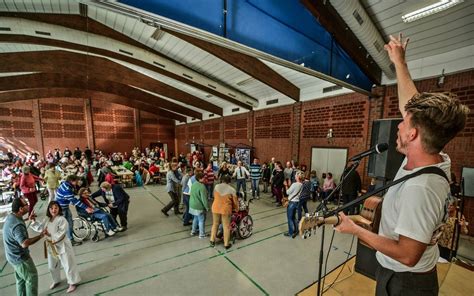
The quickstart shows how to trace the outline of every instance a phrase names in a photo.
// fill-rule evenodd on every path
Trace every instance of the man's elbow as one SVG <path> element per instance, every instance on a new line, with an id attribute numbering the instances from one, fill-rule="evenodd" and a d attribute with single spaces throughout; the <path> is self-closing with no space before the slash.
<path id="1" fill-rule="evenodd" d="M 407 256 L 403 258 L 399 261 L 403 264 L 409 267 L 413 267 L 418 263 L 421 258 L 422 257 L 417 255 L 415 256 L 411 255 L 413 256 Z"/>

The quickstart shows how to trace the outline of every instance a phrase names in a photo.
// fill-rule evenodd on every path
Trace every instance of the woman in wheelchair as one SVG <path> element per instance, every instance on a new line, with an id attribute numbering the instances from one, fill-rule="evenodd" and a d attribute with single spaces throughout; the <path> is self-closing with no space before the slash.
<path id="1" fill-rule="evenodd" d="M 89 197 L 91 193 L 88 188 L 81 188 L 78 193 L 81 201 L 90 207 L 94 208 L 94 214 L 89 214 L 84 210 L 82 208 L 76 207 L 76 209 L 79 215 L 86 218 L 90 217 L 99 221 L 103 224 L 105 229 L 105 233 L 109 236 L 113 236 L 117 232 L 122 231 L 122 227 L 119 227 L 114 219 L 111 214 L 109 214 L 106 210 L 102 209 L 108 206 L 104 203 L 100 203 L 93 200 Z"/>

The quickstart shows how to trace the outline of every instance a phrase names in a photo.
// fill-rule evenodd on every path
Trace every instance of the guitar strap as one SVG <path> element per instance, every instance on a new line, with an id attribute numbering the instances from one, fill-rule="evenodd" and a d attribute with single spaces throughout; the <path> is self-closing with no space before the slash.
<path id="1" fill-rule="evenodd" d="M 419 170 L 411 174 L 405 176 L 401 178 L 388 183 L 385 185 L 370 192 L 365 194 L 349 203 L 343 206 L 346 208 L 349 208 L 360 203 L 369 197 L 381 192 L 395 185 L 405 181 L 423 174 L 435 174 L 441 176 L 446 179 L 449 185 L 449 179 L 446 174 L 441 168 L 434 166 L 430 166 Z M 327 217 L 335 215 L 342 210 L 336 209 L 328 213 L 323 217 Z"/>

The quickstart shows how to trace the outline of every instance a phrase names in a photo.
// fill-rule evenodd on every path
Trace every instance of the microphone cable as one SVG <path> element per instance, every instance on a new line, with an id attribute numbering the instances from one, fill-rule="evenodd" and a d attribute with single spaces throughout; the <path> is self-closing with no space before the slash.
<path id="1" fill-rule="evenodd" d="M 332 283 L 325 287 L 325 281 L 327 273 L 327 265 L 333 241 L 336 232 L 333 228 L 333 231 L 330 242 L 328 251 L 325 262 L 324 274 L 324 278 L 323 278 L 321 295 L 322 295 L 329 290 L 332 286 L 338 282 L 338 279 L 342 273 L 343 270 L 347 263 L 350 258 L 355 239 L 355 237 L 353 234 L 348 254 L 347 255 L 346 261 L 340 266 L 340 270 L 338 274 Z M 352 273 L 347 277 L 343 279 L 345 279 L 352 275 L 354 273 Z"/>

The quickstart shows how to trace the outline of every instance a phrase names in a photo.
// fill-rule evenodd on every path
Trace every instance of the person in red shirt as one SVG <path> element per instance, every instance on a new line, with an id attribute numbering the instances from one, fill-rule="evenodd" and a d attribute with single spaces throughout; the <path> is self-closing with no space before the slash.
<path id="1" fill-rule="evenodd" d="M 23 174 L 20 179 L 20 188 L 24 196 L 28 199 L 29 203 L 29 215 L 30 217 L 34 209 L 34 207 L 37 202 L 37 198 L 36 181 L 42 181 L 44 180 L 30 173 L 30 167 L 26 166 L 25 165 L 22 169 Z"/>
<path id="2" fill-rule="evenodd" d="M 160 168 L 159 170 L 159 166 L 156 165 L 156 162 L 153 162 L 150 166 L 148 170 L 151 175 L 154 176 L 158 174 L 159 174 Z"/>
<path id="3" fill-rule="evenodd" d="M 213 193 L 215 176 L 214 173 L 212 166 L 212 162 L 209 162 L 208 166 L 207 167 L 204 171 L 205 179 L 204 183 L 207 189 L 209 195 L 208 199 L 210 200 L 213 199 Z"/>

